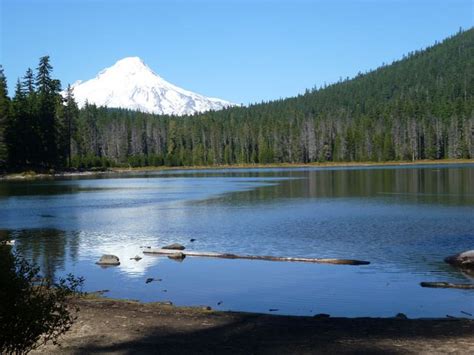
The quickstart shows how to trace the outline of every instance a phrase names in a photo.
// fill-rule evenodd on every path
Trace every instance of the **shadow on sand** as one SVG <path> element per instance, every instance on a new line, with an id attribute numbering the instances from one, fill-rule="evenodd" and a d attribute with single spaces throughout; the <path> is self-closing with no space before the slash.
<path id="1" fill-rule="evenodd" d="M 360 318 L 321 318 L 280 316 L 256 314 L 205 311 L 174 307 L 146 306 L 142 304 L 107 301 L 84 306 L 80 318 L 80 323 L 88 328 L 88 336 L 82 331 L 66 340 L 62 351 L 70 353 L 169 354 L 221 353 L 242 354 L 323 353 L 371 353 L 468 352 L 474 350 L 474 320 L 454 318 L 438 319 Z"/>

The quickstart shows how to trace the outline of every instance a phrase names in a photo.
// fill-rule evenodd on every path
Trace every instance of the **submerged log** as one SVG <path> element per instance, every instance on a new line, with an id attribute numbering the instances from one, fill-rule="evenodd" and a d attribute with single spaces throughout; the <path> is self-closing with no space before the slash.
<path id="1" fill-rule="evenodd" d="M 298 262 L 318 263 L 348 265 L 367 265 L 371 262 L 366 261 L 347 259 L 321 258 L 288 257 L 264 256 L 239 255 L 228 253 L 205 252 L 193 251 L 181 251 L 185 256 L 206 257 L 210 257 L 230 259 L 241 259 L 256 260 L 275 261 Z M 160 249 L 155 249 L 151 248 L 143 251 L 144 254 L 149 254 L 169 256 L 178 252 L 176 250 Z"/>
<path id="2" fill-rule="evenodd" d="M 419 284 L 423 287 L 436 288 L 447 288 L 466 289 L 474 289 L 474 284 L 456 284 L 445 282 L 422 282 Z"/>

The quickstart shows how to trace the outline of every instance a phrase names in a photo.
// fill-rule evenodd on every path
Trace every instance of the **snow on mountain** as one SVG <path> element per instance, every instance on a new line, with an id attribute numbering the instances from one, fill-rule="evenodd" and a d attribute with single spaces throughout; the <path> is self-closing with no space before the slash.
<path id="1" fill-rule="evenodd" d="M 129 57 L 120 60 L 110 67 L 102 71 L 93 79 L 86 81 L 77 81 L 71 86 L 76 101 L 80 108 L 84 106 L 86 101 L 97 105 L 118 108 L 123 108 L 158 114 L 183 115 L 212 110 L 219 110 L 231 106 L 235 106 L 235 104 L 221 99 L 208 97 L 182 89 L 166 81 L 154 72 L 138 57 Z"/>

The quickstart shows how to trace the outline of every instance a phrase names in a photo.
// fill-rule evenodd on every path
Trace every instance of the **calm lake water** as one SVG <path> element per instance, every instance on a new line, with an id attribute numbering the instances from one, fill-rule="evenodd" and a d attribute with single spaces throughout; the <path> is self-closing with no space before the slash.
<path id="1" fill-rule="evenodd" d="M 301 315 L 328 313 L 334 316 L 392 316 L 401 311 L 411 317 L 468 316 L 460 311 L 474 314 L 474 294 L 473 290 L 431 289 L 419 287 L 420 281 L 443 281 L 474 284 L 474 278 L 446 265 L 442 259 L 451 254 L 474 248 L 474 164 L 400 167 L 208 170 L 202 171 L 175 171 L 103 176 L 99 178 L 73 178 L 27 182 L 0 182 L 0 238 L 16 238 L 16 248 L 39 265 L 45 275 L 58 277 L 70 272 L 86 278 L 85 291 L 109 289 L 108 296 L 146 301 L 171 301 L 177 305 L 209 305 L 215 309 L 266 312 Z M 322 265 L 315 264 L 200 258 L 187 258 L 181 263 L 164 257 L 143 255 L 141 246 L 159 247 L 172 242 L 181 243 L 191 250 L 226 252 L 257 255 L 352 258 L 371 261 L 368 266 Z M 95 264 L 102 254 L 116 254 L 122 262 L 119 267 L 101 268 Z M 149 277 L 163 280 L 146 284 Z M 141 261 L 129 260 L 136 255 L 144 257 Z"/>

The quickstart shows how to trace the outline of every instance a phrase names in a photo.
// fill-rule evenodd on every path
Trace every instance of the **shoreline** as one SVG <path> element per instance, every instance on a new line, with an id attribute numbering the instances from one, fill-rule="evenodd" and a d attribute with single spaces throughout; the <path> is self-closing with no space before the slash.
<path id="1" fill-rule="evenodd" d="M 210 310 L 204 307 L 178 307 L 164 303 L 142 303 L 134 301 L 109 299 L 96 296 L 88 296 L 70 301 L 81 308 L 77 320 L 69 332 L 61 338 L 61 348 L 50 344 L 41 347 L 32 353 L 47 354 L 108 353 L 136 353 L 145 354 L 161 352 L 166 353 L 281 353 L 337 353 L 341 352 L 358 353 L 434 353 L 447 352 L 468 353 L 474 349 L 474 320 L 465 318 L 409 319 L 402 316 L 390 318 L 335 318 L 324 315 L 312 317 L 291 316 Z"/>
<path id="2" fill-rule="evenodd" d="M 368 162 L 346 162 L 304 163 L 255 164 L 214 165 L 200 166 L 168 166 L 125 168 L 109 168 L 100 171 L 90 170 L 71 172 L 66 171 L 54 173 L 37 173 L 30 171 L 0 175 L 0 181 L 23 181 L 69 177 L 103 176 L 109 174 L 115 174 L 120 175 L 130 173 L 139 173 L 167 171 L 211 170 L 216 170 L 227 169 L 231 170 L 246 169 L 268 169 L 283 168 L 287 169 L 296 168 L 331 168 L 338 167 L 342 168 L 361 167 L 375 167 L 433 165 L 473 164 L 474 164 L 474 159 L 446 159 L 444 160 L 428 160 L 406 161 Z"/>

